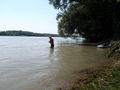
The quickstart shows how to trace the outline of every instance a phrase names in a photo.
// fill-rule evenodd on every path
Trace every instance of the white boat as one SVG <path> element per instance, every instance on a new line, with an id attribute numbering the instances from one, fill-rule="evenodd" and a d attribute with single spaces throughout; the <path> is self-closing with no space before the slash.
<path id="1" fill-rule="evenodd" d="M 106 47 L 102 44 L 96 46 L 99 48 L 103 48 Z"/>

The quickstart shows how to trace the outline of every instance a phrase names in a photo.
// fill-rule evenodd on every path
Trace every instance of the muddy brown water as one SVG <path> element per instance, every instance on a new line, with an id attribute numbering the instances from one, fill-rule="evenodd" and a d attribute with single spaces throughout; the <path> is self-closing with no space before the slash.
<path id="1" fill-rule="evenodd" d="M 90 46 L 82 46 L 75 44 L 77 43 L 81 43 L 82 40 L 78 41 L 77 42 L 71 39 L 55 38 L 54 37 L 55 42 L 55 46 L 54 50 L 49 48 L 49 44 L 48 42 L 49 38 L 45 37 L 0 37 L 0 90 L 52 90 L 55 88 L 60 87 L 63 85 L 68 85 L 70 77 L 77 72 L 78 72 L 87 68 L 89 68 L 101 63 L 107 60 L 104 54 L 105 49 L 102 49 Z"/>

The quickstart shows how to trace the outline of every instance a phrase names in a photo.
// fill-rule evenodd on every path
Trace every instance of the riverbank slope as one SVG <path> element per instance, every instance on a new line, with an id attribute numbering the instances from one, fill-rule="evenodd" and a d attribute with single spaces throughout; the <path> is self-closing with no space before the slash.
<path id="1" fill-rule="evenodd" d="M 98 69 L 87 70 L 89 71 L 84 71 L 85 75 L 83 79 L 83 77 L 80 79 L 74 82 L 73 86 L 70 87 L 65 90 L 116 90 L 120 89 L 120 77 L 119 79 L 120 73 L 120 61 L 114 60 L 108 62 L 102 66 L 97 68 Z"/>
<path id="2" fill-rule="evenodd" d="M 119 79 L 120 75 L 120 57 L 119 59 L 120 53 L 118 52 L 120 48 L 120 45 L 118 43 L 120 42 L 112 42 L 111 44 L 111 48 L 109 48 L 109 52 L 110 51 L 108 54 L 113 57 L 108 61 L 106 62 L 105 63 L 93 68 L 87 69 L 89 70 L 84 70 L 83 72 L 79 72 L 83 74 L 84 72 L 84 75 L 75 81 L 74 81 L 72 85 L 67 88 L 64 89 L 60 88 L 57 90 L 120 90 L 120 77 Z"/>

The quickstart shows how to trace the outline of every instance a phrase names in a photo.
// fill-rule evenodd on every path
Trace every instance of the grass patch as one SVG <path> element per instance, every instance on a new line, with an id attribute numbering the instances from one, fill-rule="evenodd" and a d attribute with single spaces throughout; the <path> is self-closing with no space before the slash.
<path id="1" fill-rule="evenodd" d="M 88 75 L 86 79 L 80 81 L 74 84 L 72 88 L 68 89 L 65 90 L 120 90 L 120 64 L 116 64 L 118 65 L 110 66 L 103 66 L 105 67 L 98 70 L 91 72 L 87 73 L 87 75 Z"/>
<path id="2" fill-rule="evenodd" d="M 94 70 L 88 70 L 83 73 L 85 73 L 85 77 L 81 78 L 75 82 L 74 81 L 73 85 L 67 88 L 61 89 L 63 88 L 56 89 L 59 90 L 120 90 L 120 61 L 116 61 L 114 60 L 112 61 L 111 61 L 102 66 L 101 66 Z"/>
<path id="3" fill-rule="evenodd" d="M 82 90 L 120 90 L 120 64 L 119 66 L 113 67 L 114 68 L 109 71 L 105 73 L 109 73 L 110 74 L 106 76 L 108 77 L 105 76 L 101 78 L 99 78 L 88 84 L 84 85 L 81 89 Z"/>

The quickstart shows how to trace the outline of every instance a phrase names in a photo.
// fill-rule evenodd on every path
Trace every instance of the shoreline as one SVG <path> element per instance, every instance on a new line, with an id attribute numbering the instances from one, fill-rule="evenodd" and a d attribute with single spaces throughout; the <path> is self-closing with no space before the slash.
<path id="1" fill-rule="evenodd" d="M 78 45 L 82 46 L 96 46 L 100 44 L 98 43 L 82 43 Z"/>
<path id="2" fill-rule="evenodd" d="M 118 66 L 120 66 L 120 61 L 118 60 L 113 59 L 111 60 L 110 58 L 110 60 L 100 64 L 100 65 L 95 67 L 95 66 L 88 69 L 83 70 L 79 72 L 76 73 L 78 73 L 78 77 L 74 79 L 74 77 L 72 78 L 69 86 L 63 88 L 63 87 L 58 88 L 55 90 L 89 90 L 89 89 L 90 88 L 87 89 L 83 89 L 86 87 L 88 86 L 86 85 L 91 85 L 91 82 L 93 85 L 93 82 L 99 79 L 103 81 L 103 78 L 110 77 L 111 77 L 111 74 L 110 74 L 112 70 L 113 69 Z M 95 89 L 90 89 L 90 90 L 97 90 Z"/>

